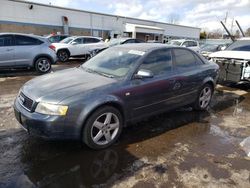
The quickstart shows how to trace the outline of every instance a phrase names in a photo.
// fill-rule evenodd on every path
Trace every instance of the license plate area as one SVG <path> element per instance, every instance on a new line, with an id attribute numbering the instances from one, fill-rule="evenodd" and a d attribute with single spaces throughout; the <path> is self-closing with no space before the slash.
<path id="1" fill-rule="evenodd" d="M 21 114 L 22 113 L 18 112 L 15 108 L 14 113 L 15 111 L 15 116 L 17 120 L 21 126 L 25 131 L 28 131 L 28 127 L 23 124 Z"/>
<path id="2" fill-rule="evenodd" d="M 15 111 L 15 116 L 17 120 L 20 124 L 22 124 L 21 117 L 20 111 L 19 113 L 16 109 Z"/>

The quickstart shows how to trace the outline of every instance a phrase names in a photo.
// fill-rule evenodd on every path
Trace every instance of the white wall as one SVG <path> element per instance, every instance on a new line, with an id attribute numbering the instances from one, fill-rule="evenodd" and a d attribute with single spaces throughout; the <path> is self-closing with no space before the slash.
<path id="1" fill-rule="evenodd" d="M 69 27 L 83 28 L 94 29 L 120 31 L 124 31 L 125 25 L 127 23 L 146 25 L 159 27 L 165 29 L 165 35 L 174 36 L 195 38 L 199 38 L 200 29 L 198 28 L 181 26 L 161 23 L 159 22 L 148 21 L 109 15 L 103 14 L 93 13 L 85 11 L 81 11 L 56 7 L 46 6 L 41 5 L 33 3 L 33 9 L 30 10 L 29 7 L 30 3 L 18 1 L 11 1 L 1 0 L 0 13 L 0 21 L 20 22 L 23 23 L 37 24 L 57 26 L 62 26 L 62 16 L 68 17 L 69 21 Z"/>

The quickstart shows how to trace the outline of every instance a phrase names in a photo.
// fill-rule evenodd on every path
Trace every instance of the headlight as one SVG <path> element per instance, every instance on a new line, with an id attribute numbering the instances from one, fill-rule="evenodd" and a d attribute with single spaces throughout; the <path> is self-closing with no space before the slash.
<path id="1" fill-rule="evenodd" d="M 51 104 L 47 103 L 39 102 L 35 110 L 37 112 L 42 114 L 53 115 L 59 115 L 61 116 L 66 115 L 68 108 L 68 106 L 60 105 Z"/>

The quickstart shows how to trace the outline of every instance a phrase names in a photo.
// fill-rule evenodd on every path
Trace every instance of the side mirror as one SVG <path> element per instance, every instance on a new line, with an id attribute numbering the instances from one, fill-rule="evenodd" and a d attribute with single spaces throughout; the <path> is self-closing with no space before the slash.
<path id="1" fill-rule="evenodd" d="M 222 46 L 221 48 L 221 52 L 222 51 L 226 49 L 226 46 Z"/>
<path id="2" fill-rule="evenodd" d="M 79 43 L 75 42 L 70 43 L 73 45 L 77 45 Z"/>
<path id="3" fill-rule="evenodd" d="M 187 47 L 187 45 L 185 44 L 183 44 L 182 47 Z"/>
<path id="4" fill-rule="evenodd" d="M 138 79 L 149 78 L 153 78 L 153 76 L 154 76 L 152 71 L 144 69 L 140 69 L 134 76 L 134 78 Z"/>

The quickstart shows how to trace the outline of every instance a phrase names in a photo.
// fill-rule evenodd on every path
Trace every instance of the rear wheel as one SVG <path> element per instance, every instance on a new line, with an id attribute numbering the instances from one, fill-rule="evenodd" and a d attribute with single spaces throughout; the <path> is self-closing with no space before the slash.
<path id="1" fill-rule="evenodd" d="M 197 99 L 196 100 L 195 104 L 194 105 L 194 109 L 197 110 L 206 110 L 208 107 L 210 103 L 212 97 L 213 91 L 213 89 L 211 85 L 209 84 L 205 84 L 200 91 Z"/>
<path id="2" fill-rule="evenodd" d="M 45 57 L 40 57 L 42 58 L 38 58 L 35 62 L 35 68 L 37 72 L 42 73 L 46 73 L 50 71 L 51 69 L 51 60 L 49 58 Z"/>
<path id="3" fill-rule="evenodd" d="M 57 53 L 57 55 L 60 61 L 65 62 L 69 59 L 69 52 L 66 50 L 59 50 Z"/>
<path id="4" fill-rule="evenodd" d="M 98 109 L 89 117 L 87 121 L 83 130 L 83 142 L 88 146 L 93 149 L 101 149 L 106 148 L 114 143 L 118 138 L 122 130 L 123 124 L 122 116 L 120 112 L 115 108 L 110 106 L 106 106 Z"/>

